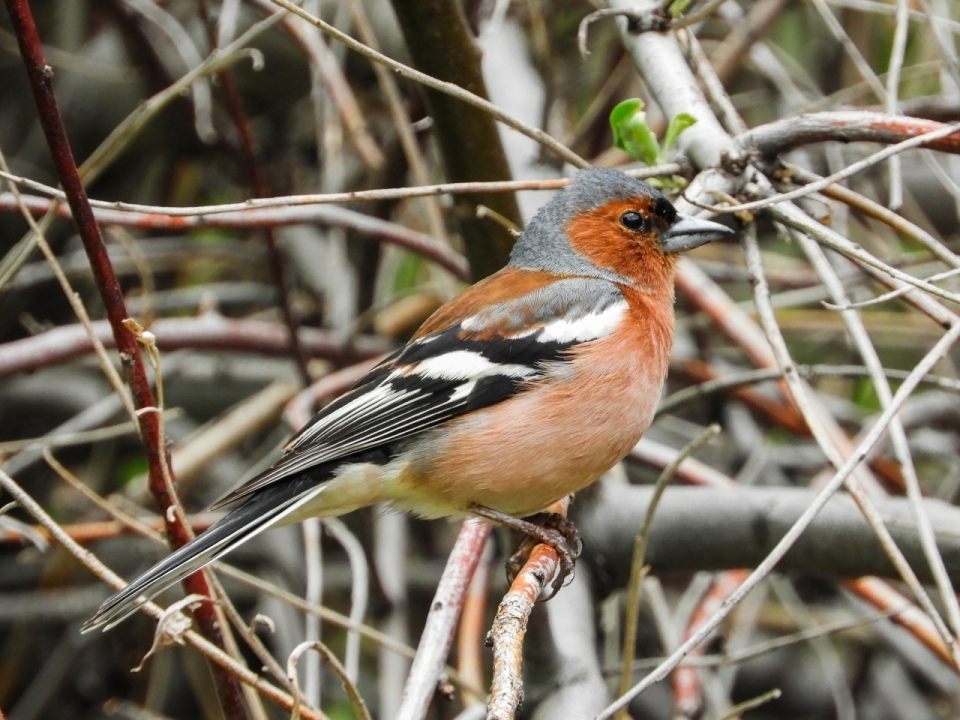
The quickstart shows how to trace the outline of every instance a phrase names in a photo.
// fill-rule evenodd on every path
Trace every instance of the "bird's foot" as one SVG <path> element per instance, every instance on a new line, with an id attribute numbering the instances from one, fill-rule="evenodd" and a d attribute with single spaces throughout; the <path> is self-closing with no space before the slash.
<path id="1" fill-rule="evenodd" d="M 523 530 L 525 536 L 520 545 L 507 561 L 506 567 L 508 580 L 512 583 L 524 567 L 536 545 L 543 544 L 550 546 L 557 552 L 559 561 L 558 573 L 551 584 L 551 592 L 541 599 L 545 601 L 551 599 L 560 589 L 573 579 L 575 571 L 575 560 L 581 554 L 582 544 L 578 531 L 572 521 L 565 517 L 556 513 L 542 512 L 523 520 L 531 526 L 529 530 Z"/>
<path id="2" fill-rule="evenodd" d="M 482 506 L 471 506 L 471 512 L 485 518 L 518 530 L 525 536 L 519 547 L 507 561 L 506 568 L 508 581 L 512 584 L 528 560 L 533 549 L 539 544 L 548 545 L 557 552 L 559 563 L 558 571 L 551 585 L 551 592 L 541 600 L 545 601 L 551 599 L 567 582 L 573 579 L 576 559 L 580 554 L 582 547 L 579 533 L 572 521 L 560 514 L 549 512 L 542 512 L 524 519 L 516 518 Z"/>

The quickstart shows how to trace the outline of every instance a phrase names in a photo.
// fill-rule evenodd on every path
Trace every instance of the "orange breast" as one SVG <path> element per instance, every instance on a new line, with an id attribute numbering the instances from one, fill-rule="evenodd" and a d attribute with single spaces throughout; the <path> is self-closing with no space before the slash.
<path id="1" fill-rule="evenodd" d="M 588 485 L 625 456 L 649 426 L 658 403 L 667 368 L 672 341 L 673 315 L 669 300 L 630 296 L 631 308 L 623 327 L 612 336 L 577 347 L 572 360 L 536 386 L 502 403 L 453 421 L 421 444 L 403 481 L 405 492 L 411 494 L 410 508 L 426 516 L 443 515 L 475 503 L 518 516 L 530 515 Z"/>

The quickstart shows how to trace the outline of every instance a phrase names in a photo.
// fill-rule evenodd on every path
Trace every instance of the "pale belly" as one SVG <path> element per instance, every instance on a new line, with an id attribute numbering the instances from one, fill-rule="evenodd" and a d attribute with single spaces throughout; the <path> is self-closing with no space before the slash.
<path id="1" fill-rule="evenodd" d="M 475 412 L 450 424 L 434 442 L 427 442 L 404 471 L 395 505 L 425 516 L 445 516 L 476 503 L 517 517 L 534 514 L 573 492 L 583 489 L 625 456 L 650 425 L 658 403 L 666 368 L 666 361 L 639 363 L 635 359 L 619 357 L 604 363 L 589 362 L 576 378 L 532 389 L 507 402 Z"/>

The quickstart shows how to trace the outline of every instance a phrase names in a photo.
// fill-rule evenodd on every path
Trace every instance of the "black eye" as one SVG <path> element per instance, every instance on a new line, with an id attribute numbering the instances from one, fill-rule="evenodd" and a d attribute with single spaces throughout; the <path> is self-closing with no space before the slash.
<path id="1" fill-rule="evenodd" d="M 642 215 L 634 211 L 629 211 L 620 216 L 620 220 L 621 224 L 628 229 L 635 231 L 642 230 L 644 223 L 644 219 Z"/>

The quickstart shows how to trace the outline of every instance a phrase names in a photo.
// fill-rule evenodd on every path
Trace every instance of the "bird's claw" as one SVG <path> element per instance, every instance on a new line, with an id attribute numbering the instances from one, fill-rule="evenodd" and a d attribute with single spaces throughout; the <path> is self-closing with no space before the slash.
<path id="1" fill-rule="evenodd" d="M 529 559 L 531 553 L 536 545 L 543 544 L 550 546 L 557 552 L 559 563 L 558 572 L 553 580 L 550 593 L 540 599 L 545 602 L 550 599 L 563 587 L 573 580 L 575 572 L 575 561 L 582 551 L 582 541 L 574 524 L 564 516 L 554 513 L 539 513 L 524 520 L 531 526 L 517 550 L 508 559 L 506 567 L 508 581 L 512 584 Z"/>

